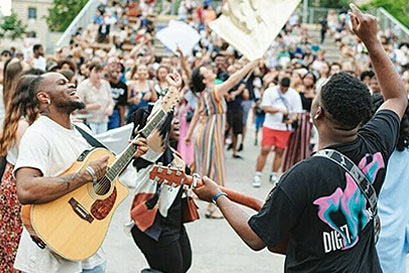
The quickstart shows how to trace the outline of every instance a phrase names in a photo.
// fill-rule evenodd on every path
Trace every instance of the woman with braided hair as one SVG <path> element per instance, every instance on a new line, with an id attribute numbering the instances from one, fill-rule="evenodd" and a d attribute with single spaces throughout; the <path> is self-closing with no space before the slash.
<path id="1" fill-rule="evenodd" d="M 34 96 L 30 90 L 37 77 L 30 75 L 24 75 L 18 81 L 15 90 L 10 96 L 11 100 L 7 108 L 2 130 L 0 133 L 0 155 L 6 158 L 7 164 L 1 178 L 0 193 L 0 272 L 18 272 L 13 267 L 14 261 L 22 230 L 22 225 L 20 217 L 21 204 L 19 203 L 16 192 L 16 181 L 12 173 L 18 154 L 18 147 L 20 140 L 28 126 L 32 124 L 39 116 L 38 110 Z"/>
<path id="2" fill-rule="evenodd" d="M 377 250 L 383 272 L 388 273 L 406 273 L 406 257 L 409 252 L 409 214 L 407 210 L 409 206 L 409 171 L 408 167 L 409 157 L 409 107 L 408 107 L 401 121 L 399 134 L 395 149 L 390 158 L 385 180 L 379 195 L 378 210 L 381 221 L 381 230 L 377 246 Z M 374 113 L 380 107 L 384 100 L 381 95 L 374 95 L 373 100 Z"/>

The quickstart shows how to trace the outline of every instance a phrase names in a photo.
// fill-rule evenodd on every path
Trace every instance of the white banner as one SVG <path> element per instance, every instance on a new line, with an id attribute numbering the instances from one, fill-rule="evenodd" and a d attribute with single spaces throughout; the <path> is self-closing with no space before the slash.
<path id="1" fill-rule="evenodd" d="M 172 20 L 167 27 L 157 32 L 156 37 L 169 49 L 176 54 L 177 45 L 180 48 L 184 55 L 191 55 L 192 50 L 195 45 L 199 42 L 200 36 L 197 31 L 187 24 L 183 22 Z"/>
<path id="2" fill-rule="evenodd" d="M 210 23 L 210 27 L 220 36 L 234 47 L 250 60 L 253 60 L 262 57 L 274 40 L 284 25 L 288 20 L 301 0 L 227 0 L 223 7 L 223 14 L 216 20 Z"/>

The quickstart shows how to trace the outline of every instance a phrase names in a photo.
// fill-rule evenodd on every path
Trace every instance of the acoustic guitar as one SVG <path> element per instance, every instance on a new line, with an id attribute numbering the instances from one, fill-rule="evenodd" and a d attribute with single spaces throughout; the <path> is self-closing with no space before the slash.
<path id="1" fill-rule="evenodd" d="M 150 173 L 150 179 L 151 179 L 159 183 L 163 183 L 171 186 L 188 185 L 197 188 L 203 186 L 203 182 L 197 174 L 192 175 L 194 176 L 187 175 L 180 169 L 173 167 L 165 167 L 160 164 L 156 164 L 152 169 Z M 232 201 L 239 204 L 250 208 L 256 211 L 260 211 L 265 202 L 262 200 L 245 195 L 224 187 L 219 187 L 222 191 L 228 194 L 228 198 Z M 268 248 L 270 252 L 281 254 L 286 254 L 289 238 L 287 237 L 274 248 L 270 247 Z"/>
<path id="2" fill-rule="evenodd" d="M 195 174 L 192 176 L 186 174 L 180 169 L 173 167 L 164 167 L 163 165 L 157 164 L 152 169 L 150 172 L 150 179 L 151 179 L 159 183 L 167 184 L 172 186 L 187 185 L 197 188 L 203 186 L 203 182 L 197 174 Z M 260 210 L 264 203 L 262 200 L 245 195 L 224 187 L 219 187 L 222 191 L 228 194 L 228 198 L 234 202 L 258 211 Z"/>
<path id="3" fill-rule="evenodd" d="M 93 161 L 107 155 L 109 156 L 109 167 L 104 177 L 95 183 L 90 182 L 71 192 L 49 203 L 22 206 L 22 222 L 30 234 L 35 238 L 40 240 L 52 251 L 64 258 L 73 261 L 78 261 L 86 259 L 93 255 L 100 247 L 105 237 L 114 212 L 122 201 L 127 197 L 129 190 L 117 178 L 131 161 L 137 149 L 136 145 L 132 143 L 117 157 L 111 152 L 103 148 L 95 148 L 83 152 L 68 170 L 60 175 L 64 176 L 83 170 Z M 178 101 L 180 96 L 177 88 L 170 88 L 158 109 L 143 129 L 139 131 L 135 139 L 142 137 L 147 138 L 160 124 Z"/>

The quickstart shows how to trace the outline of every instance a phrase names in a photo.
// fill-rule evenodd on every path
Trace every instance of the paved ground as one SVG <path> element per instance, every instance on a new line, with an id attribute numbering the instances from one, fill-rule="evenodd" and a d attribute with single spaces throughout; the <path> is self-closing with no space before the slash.
<path id="1" fill-rule="evenodd" d="M 193 263 L 189 272 L 211 273 L 226 272 L 245 273 L 249 272 L 270 273 L 283 272 L 283 256 L 273 254 L 267 251 L 255 252 L 248 248 L 239 238 L 230 227 L 225 220 L 209 220 L 204 217 L 206 204 L 199 201 L 201 220 L 186 225 L 192 246 L 193 256 Z M 120 207 L 115 215 L 106 240 L 104 244 L 104 248 L 108 258 L 107 273 L 122 273 L 139 272 L 148 265 L 142 254 L 135 245 L 131 237 L 124 232 L 123 225 L 129 219 L 128 213 L 131 201 L 129 197 Z M 251 186 L 251 182 L 255 167 L 255 162 L 260 148 L 254 146 L 253 126 L 251 126 L 250 133 L 241 154 L 245 160 L 231 159 L 231 152 L 226 151 L 227 181 L 226 186 L 249 195 L 264 199 L 272 186 L 267 182 L 269 166 L 263 176 L 264 182 L 261 188 L 255 189 Z M 271 155 L 268 165 L 271 166 Z M 247 210 L 251 215 L 255 212 Z"/>
<path id="2" fill-rule="evenodd" d="M 250 272 L 265 273 L 276 273 L 283 272 L 284 256 L 273 254 L 265 250 L 257 253 L 249 249 L 239 238 L 230 227 L 225 220 L 211 220 L 205 219 L 204 215 L 206 204 L 199 201 L 201 220 L 186 225 L 192 246 L 193 256 L 193 261 L 190 273 L 246 273 Z M 108 259 L 107 273 L 124 273 L 139 272 L 148 265 L 142 254 L 135 245 L 131 237 L 124 232 L 123 225 L 129 218 L 128 214 L 131 201 L 129 197 L 120 207 L 115 215 L 106 240 L 104 244 L 104 248 Z M 271 167 L 272 155 L 270 156 L 263 175 L 263 184 L 261 188 L 255 189 L 250 185 L 254 172 L 256 159 L 260 148 L 254 146 L 254 128 L 252 124 L 249 130 L 250 134 L 246 140 L 244 150 L 241 154 L 245 160 L 231 159 L 231 152 L 225 152 L 228 179 L 226 186 L 249 195 L 264 199 L 272 186 L 267 181 L 269 171 Z M 255 213 L 247 209 L 250 214 Z"/>

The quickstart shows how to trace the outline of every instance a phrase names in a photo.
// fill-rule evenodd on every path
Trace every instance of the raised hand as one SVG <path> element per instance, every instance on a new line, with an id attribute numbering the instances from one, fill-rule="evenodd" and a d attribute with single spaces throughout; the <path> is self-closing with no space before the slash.
<path id="1" fill-rule="evenodd" d="M 377 18 L 374 16 L 366 13 L 362 13 L 354 4 L 350 4 L 351 12 L 348 13 L 351 19 L 352 31 L 366 44 L 371 43 L 377 40 L 378 27 Z"/>
<path id="2" fill-rule="evenodd" d="M 166 78 L 167 82 L 169 85 L 170 86 L 176 87 L 178 90 L 181 87 L 182 83 L 182 78 L 179 73 L 176 72 L 168 74 Z"/>

